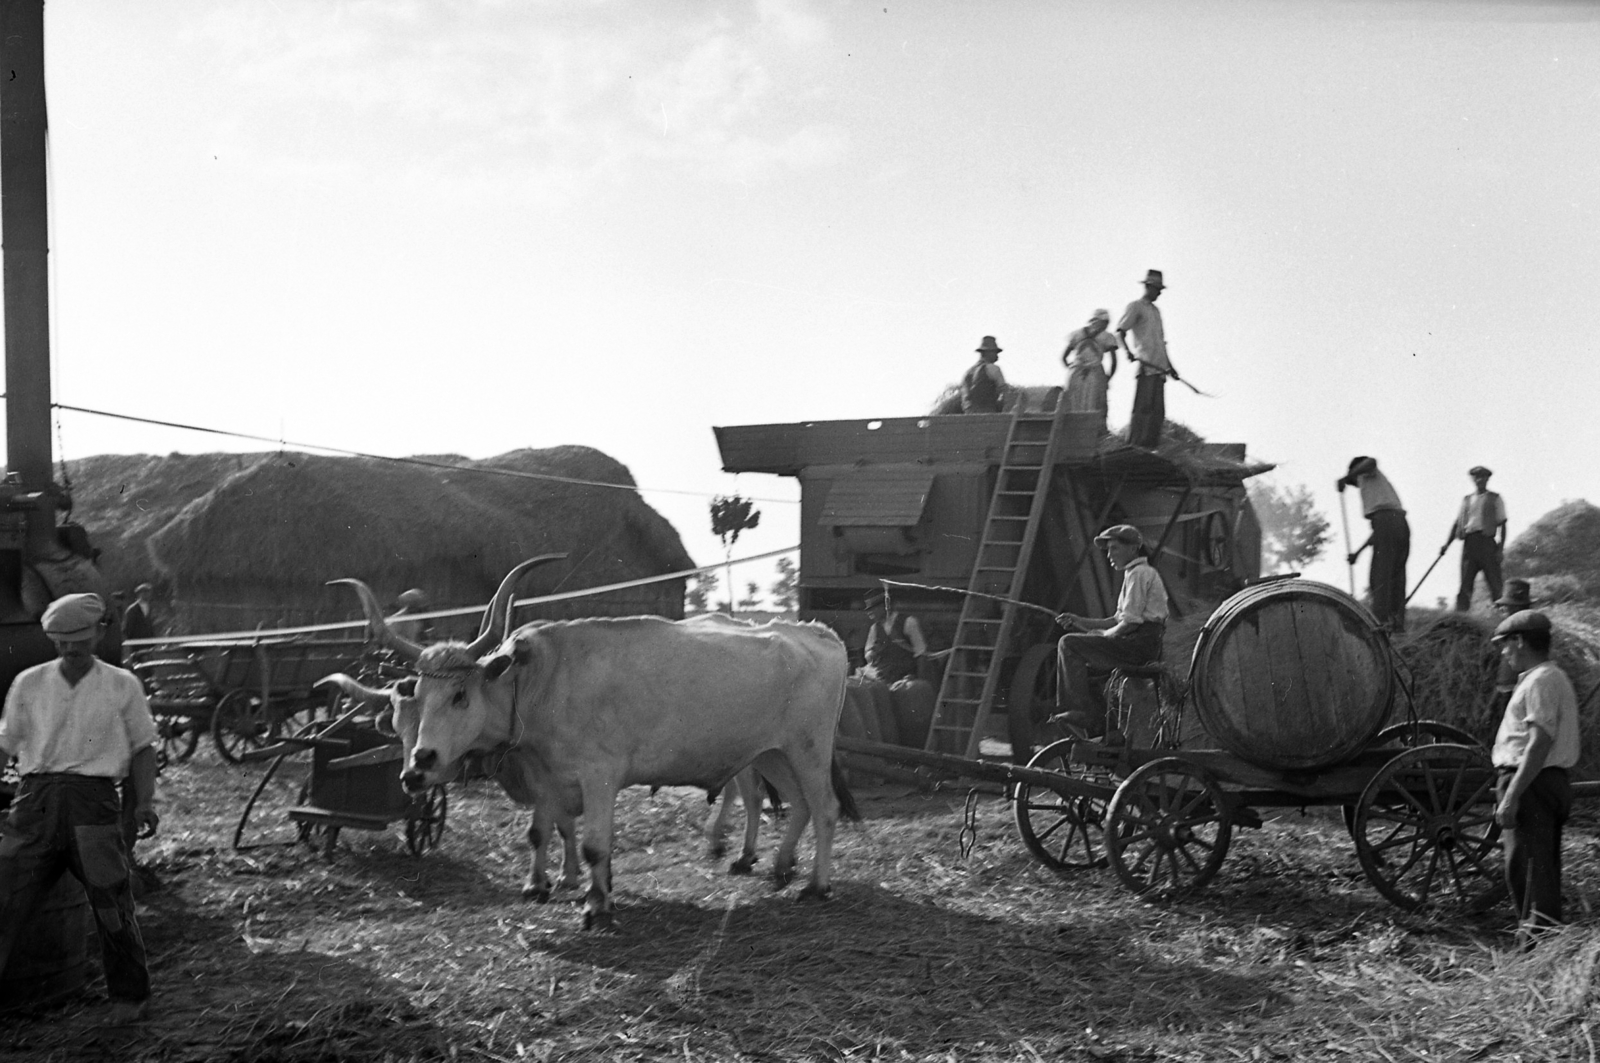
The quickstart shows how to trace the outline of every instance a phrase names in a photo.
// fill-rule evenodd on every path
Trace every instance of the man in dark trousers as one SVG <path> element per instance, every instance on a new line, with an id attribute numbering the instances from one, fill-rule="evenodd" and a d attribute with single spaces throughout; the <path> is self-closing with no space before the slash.
<path id="1" fill-rule="evenodd" d="M 1369 572 L 1369 590 L 1373 611 L 1378 621 L 1396 633 L 1405 631 L 1406 565 L 1409 554 L 1410 532 L 1405 510 L 1389 480 L 1379 471 L 1376 459 L 1364 455 L 1351 459 L 1346 476 L 1336 482 L 1341 493 L 1349 486 L 1358 487 L 1364 514 L 1370 522 L 1372 530 L 1368 540 L 1346 559 L 1352 566 L 1370 545 L 1373 551 Z"/>
<path id="2" fill-rule="evenodd" d="M 871 593 L 865 602 L 872 621 L 866 637 L 864 655 L 868 670 L 882 682 L 892 684 L 902 679 L 917 678 L 918 664 L 927 654 L 927 645 L 919 623 L 914 616 L 894 609 L 886 591 L 880 589 Z"/>
<path id="3" fill-rule="evenodd" d="M 153 835 L 159 822 L 154 806 L 156 730 L 139 680 L 131 673 L 95 659 L 104 605 L 95 594 L 70 594 L 57 599 L 43 612 L 42 627 L 56 647 L 58 660 L 23 670 L 9 689 L 0 718 L 0 762 L 16 756 L 22 781 L 0 839 L 0 970 L 5 967 L 20 930 L 63 872 L 69 871 L 82 883 L 96 921 L 113 1023 L 135 1022 L 146 1014 L 150 988 L 145 949 L 136 919 L 129 858 L 122 832 L 118 781 L 129 775 L 135 790 L 134 818 L 143 836 Z"/>
<path id="4" fill-rule="evenodd" d="M 1142 534 L 1131 525 L 1119 525 L 1107 529 L 1094 540 L 1105 549 L 1110 562 L 1123 576 L 1115 615 L 1107 618 L 1090 618 L 1068 613 L 1057 614 L 1056 623 L 1070 632 L 1058 640 L 1058 698 L 1061 721 L 1095 738 L 1106 733 L 1106 712 L 1103 700 L 1096 696 L 1089 682 L 1089 669 L 1107 670 L 1122 665 L 1145 665 L 1161 660 L 1164 625 L 1169 613 L 1169 602 L 1159 573 L 1147 562 Z"/>
<path id="5" fill-rule="evenodd" d="M 1161 313 L 1155 304 L 1165 286 L 1162 271 L 1151 269 L 1143 281 L 1145 296 L 1128 304 L 1115 330 L 1129 361 L 1140 365 L 1136 379 L 1136 389 L 1128 435 L 1129 444 L 1151 449 L 1158 446 L 1165 420 L 1164 387 L 1166 378 L 1180 379 L 1168 356 Z"/>
<path id="6" fill-rule="evenodd" d="M 153 638 L 157 636 L 151 606 L 152 586 L 146 582 L 138 585 L 135 589 L 136 599 L 127 609 L 122 620 L 122 631 L 124 639 L 134 639 Z"/>
<path id="7" fill-rule="evenodd" d="M 1501 564 L 1506 536 L 1506 512 L 1501 496 L 1487 489 L 1492 470 L 1480 465 L 1468 470 L 1476 489 L 1464 498 L 1447 540 L 1440 552 L 1442 556 L 1457 538 L 1462 539 L 1461 576 L 1455 610 L 1463 612 L 1470 611 L 1473 590 L 1478 573 L 1482 573 L 1488 585 L 1491 600 L 1500 598 L 1502 586 Z"/>
<path id="8" fill-rule="evenodd" d="M 1493 634 L 1503 659 L 1519 672 L 1518 682 L 1498 729 L 1491 756 L 1498 774 L 1496 820 L 1501 828 L 1507 883 L 1518 911 L 1521 932 L 1529 937 L 1562 922 L 1561 873 L 1561 833 L 1573 802 L 1569 771 L 1579 759 L 1580 742 L 1577 697 L 1568 676 L 1550 660 L 1552 625 L 1546 614 L 1528 609 L 1504 619 Z"/>
<path id="9" fill-rule="evenodd" d="M 984 336 L 977 351 L 981 359 L 964 374 L 961 384 L 961 404 L 963 413 L 1000 413 L 1007 385 L 1003 374 L 996 363 L 1002 350 L 993 336 Z"/>

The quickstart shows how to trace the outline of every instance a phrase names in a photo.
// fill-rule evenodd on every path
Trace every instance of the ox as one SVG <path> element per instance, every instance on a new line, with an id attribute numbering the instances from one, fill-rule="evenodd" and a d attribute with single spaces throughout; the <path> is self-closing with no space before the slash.
<path id="1" fill-rule="evenodd" d="M 404 701 L 415 728 L 401 781 L 413 792 L 454 778 L 467 754 L 483 754 L 498 764 L 496 778 L 525 787 L 539 817 L 584 816 L 583 856 L 591 871 L 583 926 L 609 928 L 614 924 L 610 861 L 615 799 L 622 786 L 690 785 L 714 793 L 752 764 L 792 807 L 774 865 L 774 880 L 784 886 L 795 876 L 795 849 L 808 821 L 815 821 L 816 854 L 803 898 L 830 895 L 832 837 L 839 814 L 856 819 L 855 807 L 833 762 L 833 736 L 843 701 L 847 656 L 836 634 L 822 625 L 781 622 L 766 624 L 675 622 L 653 617 L 534 623 L 519 629 L 486 658 L 484 640 L 419 648 L 390 630 L 371 592 L 355 580 L 355 586 L 378 636 L 414 662 L 419 675 L 415 693 Z M 509 600 L 509 588 L 531 561 L 510 572 L 497 597 Z M 491 604 L 490 633 L 502 622 L 503 605 Z M 754 814 L 759 804 L 746 798 L 747 813 Z"/>

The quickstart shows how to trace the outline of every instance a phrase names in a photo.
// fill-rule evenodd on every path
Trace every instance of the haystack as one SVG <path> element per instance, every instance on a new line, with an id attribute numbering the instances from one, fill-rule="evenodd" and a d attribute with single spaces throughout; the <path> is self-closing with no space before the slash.
<path id="1" fill-rule="evenodd" d="M 149 579 L 171 611 L 175 629 L 188 632 L 321 622 L 360 615 L 349 589 L 324 587 L 329 579 L 356 577 L 368 582 L 385 602 L 411 586 L 424 589 L 436 609 L 484 602 L 510 567 L 534 554 L 567 552 L 570 560 L 531 572 L 518 592 L 527 595 L 571 590 L 661 574 L 694 566 L 672 526 L 639 498 L 627 468 L 591 447 L 515 451 L 479 462 L 449 455 L 420 459 L 446 468 L 379 460 L 281 452 L 241 455 L 102 456 L 70 464 L 77 518 L 87 524 L 113 588 Z M 562 616 L 652 612 L 682 616 L 682 580 L 548 607 L 540 615 Z M 621 486 L 617 488 L 567 484 L 490 471 L 543 474 Z"/>
<path id="2" fill-rule="evenodd" d="M 1582 500 L 1566 502 L 1542 516 L 1507 546 L 1505 560 L 1506 575 L 1528 578 L 1533 583 L 1535 598 L 1548 601 L 1600 600 L 1600 508 Z"/>

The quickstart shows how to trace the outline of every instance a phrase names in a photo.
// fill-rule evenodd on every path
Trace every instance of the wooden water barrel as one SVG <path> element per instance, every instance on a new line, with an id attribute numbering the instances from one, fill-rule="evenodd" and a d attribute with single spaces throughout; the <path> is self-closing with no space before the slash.
<path id="1" fill-rule="evenodd" d="M 22 929 L 0 978 L 0 1011 L 22 1006 L 44 1004 L 79 990 L 86 983 L 86 939 L 92 928 L 90 909 L 82 887 L 70 873 L 63 873 L 56 885 L 40 902 L 33 916 Z"/>
<path id="2" fill-rule="evenodd" d="M 1335 587 L 1311 581 L 1289 578 L 1249 587 L 1223 602 L 1209 618 L 1194 649 L 1190 675 L 1197 713 L 1208 735 L 1226 750 L 1258 766 L 1285 771 L 1312 770 L 1344 762 L 1367 745 L 1388 718 L 1394 694 L 1391 650 L 1371 611 Z"/>

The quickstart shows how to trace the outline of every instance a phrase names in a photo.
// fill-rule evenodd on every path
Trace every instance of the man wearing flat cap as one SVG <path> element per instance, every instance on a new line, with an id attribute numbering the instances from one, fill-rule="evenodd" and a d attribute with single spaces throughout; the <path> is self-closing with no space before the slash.
<path id="1" fill-rule="evenodd" d="M 16 756 L 22 781 L 7 821 L 0 829 L 0 969 L 4 968 L 19 931 L 62 873 L 70 871 L 82 884 L 93 911 L 101 947 L 113 1023 L 133 1022 L 144 1016 L 150 992 L 145 950 L 137 923 L 117 784 L 130 776 L 134 790 L 134 818 L 143 836 L 152 836 L 159 822 L 153 806 L 156 730 L 138 677 L 94 657 L 104 606 L 96 594 L 70 594 L 53 601 L 43 614 L 42 627 L 56 647 L 58 660 L 24 670 L 12 684 L 0 716 L 0 761 Z"/>
<path id="2" fill-rule="evenodd" d="M 1522 931 L 1529 935 L 1562 922 L 1561 875 L 1561 832 L 1573 802 L 1569 771 L 1579 760 L 1580 744 L 1577 698 L 1569 678 L 1550 658 L 1552 625 L 1545 613 L 1525 609 L 1503 620 L 1493 635 L 1503 660 L 1520 674 L 1493 744 L 1492 759 L 1498 775 L 1495 820 L 1501 827 L 1507 884 L 1517 908 Z"/>
<path id="3" fill-rule="evenodd" d="M 158 633 L 155 627 L 151 602 L 153 588 L 148 582 L 141 582 L 135 589 L 135 601 L 127 607 L 122 620 L 123 635 L 127 639 L 142 639 L 156 637 Z"/>
<path id="4" fill-rule="evenodd" d="M 1094 540 L 1105 549 L 1112 566 L 1123 573 L 1116 614 L 1108 618 L 1088 618 L 1069 613 L 1057 614 L 1056 623 L 1070 632 L 1058 641 L 1058 706 L 1064 710 L 1059 719 L 1094 738 L 1106 733 L 1105 704 L 1089 684 L 1089 669 L 1106 670 L 1121 666 L 1146 665 L 1160 660 L 1165 620 L 1169 614 L 1168 598 L 1159 574 L 1144 556 L 1144 540 L 1138 529 L 1126 524 L 1109 527 Z"/>
<path id="5" fill-rule="evenodd" d="M 1144 296 L 1128 304 L 1115 330 L 1129 361 L 1140 366 L 1136 379 L 1136 389 L 1128 433 L 1130 444 L 1150 449 L 1158 446 L 1165 420 L 1164 387 L 1166 378 L 1180 379 L 1168 356 L 1162 314 L 1155 304 L 1165 287 L 1162 271 L 1150 269 L 1143 282 Z"/>
<path id="6" fill-rule="evenodd" d="M 977 350 L 981 358 L 964 375 L 961 382 L 961 404 L 963 413 L 1002 413 L 1002 403 L 1007 387 L 1004 375 L 997 365 L 998 357 L 1002 350 L 993 336 L 984 336 Z"/>
<path id="7" fill-rule="evenodd" d="M 1378 621 L 1394 632 L 1403 632 L 1405 626 L 1406 566 L 1410 545 L 1410 530 L 1405 511 L 1395 490 L 1372 457 L 1358 456 L 1349 463 L 1347 474 L 1336 482 L 1341 493 L 1350 485 L 1358 488 L 1364 515 L 1369 521 L 1372 531 L 1367 541 L 1347 558 L 1352 567 L 1369 545 L 1373 551 L 1369 572 L 1369 590 L 1373 611 Z"/>
<path id="8" fill-rule="evenodd" d="M 1439 553 L 1441 557 L 1458 537 L 1463 541 L 1456 611 L 1470 611 L 1472 595 L 1477 576 L 1481 571 L 1487 583 L 1491 600 L 1500 598 L 1502 586 L 1501 564 L 1506 536 L 1506 512 L 1501 496 L 1487 489 L 1492 470 L 1480 465 L 1468 470 L 1475 487 L 1474 492 L 1465 496 L 1446 542 Z"/>

